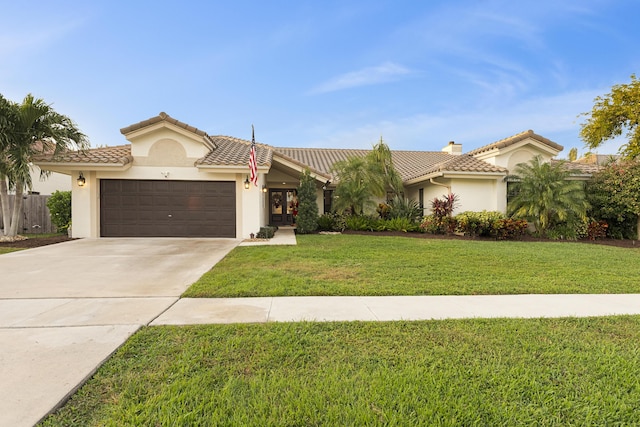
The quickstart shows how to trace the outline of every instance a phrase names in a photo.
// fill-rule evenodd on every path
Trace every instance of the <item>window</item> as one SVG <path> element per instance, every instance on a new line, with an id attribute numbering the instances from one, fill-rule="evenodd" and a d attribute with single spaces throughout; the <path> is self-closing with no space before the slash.
<path id="1" fill-rule="evenodd" d="M 324 190 L 324 213 L 331 213 L 332 211 L 332 204 L 333 190 Z"/>

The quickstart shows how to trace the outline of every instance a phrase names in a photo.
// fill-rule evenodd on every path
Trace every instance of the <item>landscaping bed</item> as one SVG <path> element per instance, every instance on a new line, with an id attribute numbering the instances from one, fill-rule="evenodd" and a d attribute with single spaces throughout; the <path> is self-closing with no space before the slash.
<path id="1" fill-rule="evenodd" d="M 35 236 L 31 236 L 26 239 L 9 242 L 0 242 L 0 248 L 14 248 L 25 249 L 32 248 L 54 244 L 63 242 L 68 241 L 73 239 L 68 237 L 66 234 L 55 234 L 57 235 Z"/>

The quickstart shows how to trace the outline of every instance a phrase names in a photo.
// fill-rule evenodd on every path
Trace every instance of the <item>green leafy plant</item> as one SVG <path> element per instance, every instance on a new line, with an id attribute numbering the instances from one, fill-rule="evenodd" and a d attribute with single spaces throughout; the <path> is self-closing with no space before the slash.
<path id="1" fill-rule="evenodd" d="M 525 220 L 520 220 L 509 218 L 503 218 L 495 221 L 492 226 L 492 230 L 491 234 L 499 240 L 516 239 L 526 234 L 528 229 L 528 222 Z"/>
<path id="2" fill-rule="evenodd" d="M 456 228 L 456 219 L 452 216 L 455 208 L 457 207 L 459 200 L 458 196 L 454 194 L 449 194 L 442 197 L 442 199 L 434 198 L 431 203 L 432 214 L 424 218 L 419 228 L 421 231 L 436 234 L 450 234 L 454 232 Z"/>
<path id="3" fill-rule="evenodd" d="M 341 232 L 346 229 L 345 216 L 340 214 L 334 213 L 329 213 L 321 215 L 318 219 L 318 230 L 323 231 L 336 231 Z"/>
<path id="4" fill-rule="evenodd" d="M 47 201 L 47 207 L 50 213 L 52 223 L 56 226 L 58 232 L 66 232 L 70 225 L 71 221 L 71 191 L 55 191 L 49 198 Z"/>
<path id="5" fill-rule="evenodd" d="M 300 177 L 300 183 L 297 190 L 298 200 L 298 214 L 296 218 L 297 232 L 301 234 L 311 233 L 317 230 L 318 226 L 317 220 L 318 218 L 318 208 L 316 202 L 316 192 L 315 179 L 311 177 L 309 169 L 306 169 Z"/>
<path id="6" fill-rule="evenodd" d="M 601 220 L 599 221 L 593 221 L 589 222 L 587 232 L 587 238 L 590 240 L 596 240 L 605 238 L 607 234 L 608 225 L 606 221 Z"/>
<path id="7" fill-rule="evenodd" d="M 583 183 L 581 181 L 571 180 L 571 172 L 565 168 L 562 162 L 545 162 L 541 156 L 536 156 L 529 162 L 519 164 L 515 169 L 516 174 L 512 176 L 515 195 L 508 203 L 508 214 L 517 219 L 525 219 L 533 224 L 537 233 L 541 235 L 548 235 L 547 231 L 552 230 L 550 235 L 570 235 L 571 229 L 576 227 L 580 222 L 587 218 L 586 214 L 589 204 L 586 199 Z"/>
<path id="8" fill-rule="evenodd" d="M 494 211 L 485 211 L 480 212 L 466 211 L 455 216 L 456 222 L 456 231 L 461 232 L 472 237 L 479 236 L 486 237 L 491 236 L 494 230 L 494 223 L 500 219 L 504 219 L 504 215 L 500 212 Z"/>
<path id="9" fill-rule="evenodd" d="M 418 224 L 411 220 L 407 218 L 397 217 L 399 218 L 393 218 L 386 220 L 380 221 L 383 223 L 386 230 L 391 231 L 413 232 L 418 230 Z"/>
<path id="10" fill-rule="evenodd" d="M 590 216 L 598 220 L 605 220 L 608 225 L 608 233 L 611 237 L 622 238 L 637 238 L 640 234 L 640 161 L 611 162 L 593 176 L 592 180 L 587 183 L 587 196 L 591 205 Z"/>
<path id="11" fill-rule="evenodd" d="M 278 227 L 272 226 L 264 226 L 266 227 L 261 227 L 259 232 L 256 235 L 257 238 L 264 239 L 269 239 L 273 237 L 277 228 Z"/>
<path id="12" fill-rule="evenodd" d="M 349 215 L 345 219 L 346 228 L 350 230 L 359 231 L 375 231 L 378 227 L 378 220 L 370 216 L 364 215 Z"/>
<path id="13" fill-rule="evenodd" d="M 390 201 L 389 206 L 388 215 L 387 219 L 402 218 L 407 219 L 411 222 L 418 222 L 421 217 L 422 217 L 423 211 L 415 200 L 397 195 Z"/>

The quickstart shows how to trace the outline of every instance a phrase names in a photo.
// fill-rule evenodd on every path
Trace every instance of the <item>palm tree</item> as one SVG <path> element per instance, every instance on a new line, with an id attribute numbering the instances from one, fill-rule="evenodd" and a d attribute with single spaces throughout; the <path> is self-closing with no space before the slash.
<path id="1" fill-rule="evenodd" d="M 352 157 L 335 163 L 332 168 L 339 178 L 339 182 L 334 192 L 334 206 L 337 212 L 349 211 L 350 214 L 359 215 L 363 213 L 366 208 L 373 205 L 372 199 L 375 192 L 374 188 L 380 185 L 376 181 L 376 177 L 370 175 L 366 159 L 361 157 Z"/>
<path id="2" fill-rule="evenodd" d="M 366 157 L 352 157 L 334 164 L 332 170 L 338 176 L 339 182 L 334 193 L 334 205 L 337 211 L 349 211 L 353 214 L 358 215 L 364 213 L 366 208 L 375 206 L 374 198 L 384 198 L 389 190 L 395 196 L 402 196 L 404 191 L 402 180 L 400 176 L 393 166 L 391 151 L 381 138 L 378 144 L 374 145 L 373 149 Z"/>
<path id="3" fill-rule="evenodd" d="M 393 165 L 391 150 L 383 141 L 381 137 L 379 142 L 375 145 L 367 157 L 371 175 L 379 177 L 375 184 L 377 185 L 376 194 L 381 197 L 385 195 L 387 190 L 390 190 L 393 196 L 402 196 L 404 192 L 404 188 L 402 179 L 396 170 Z"/>
<path id="4" fill-rule="evenodd" d="M 515 195 L 508 203 L 508 213 L 513 217 L 526 219 L 534 224 L 537 232 L 542 234 L 558 223 L 570 221 L 578 218 L 585 219 L 588 207 L 582 182 L 568 179 L 572 173 L 563 167 L 564 162 L 543 162 L 541 156 L 536 156 L 528 163 L 523 163 L 518 165 L 513 176 Z"/>
<path id="5" fill-rule="evenodd" d="M 2 119 L 0 123 L 0 201 L 2 205 L 4 235 L 13 236 L 17 235 L 24 190 L 31 187 L 31 159 L 35 154 L 50 153 L 54 155 L 67 150 L 75 148 L 82 149 L 88 147 L 87 137 L 79 131 L 76 124 L 69 118 L 56 112 L 41 99 L 36 99 L 29 93 L 20 104 L 7 100 L 0 94 L 0 115 Z M 12 213 L 9 206 L 8 190 L 15 190 L 15 201 Z"/>

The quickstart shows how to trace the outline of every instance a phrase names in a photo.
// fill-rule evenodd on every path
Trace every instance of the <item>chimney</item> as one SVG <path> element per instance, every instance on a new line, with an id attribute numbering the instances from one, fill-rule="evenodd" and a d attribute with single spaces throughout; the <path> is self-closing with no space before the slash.
<path id="1" fill-rule="evenodd" d="M 443 152 L 454 155 L 461 155 L 462 153 L 462 144 L 457 144 L 453 141 L 450 141 L 447 146 L 442 149 Z"/>

